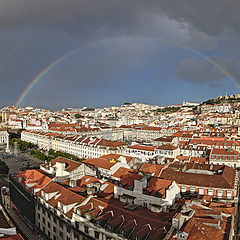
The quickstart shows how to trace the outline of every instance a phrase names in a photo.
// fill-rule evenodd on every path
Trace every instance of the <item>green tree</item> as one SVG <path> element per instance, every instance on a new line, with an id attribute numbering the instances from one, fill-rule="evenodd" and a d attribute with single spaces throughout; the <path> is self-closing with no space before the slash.
<path id="1" fill-rule="evenodd" d="M 9 172 L 9 168 L 6 164 L 5 162 L 0 160 L 0 174 L 8 174 Z"/>
<path id="2" fill-rule="evenodd" d="M 75 114 L 75 118 L 83 118 L 83 116 L 79 114 Z"/>
<path id="3" fill-rule="evenodd" d="M 20 138 L 21 136 L 22 131 L 26 130 L 24 129 L 20 129 L 17 131 L 17 134 Z"/>

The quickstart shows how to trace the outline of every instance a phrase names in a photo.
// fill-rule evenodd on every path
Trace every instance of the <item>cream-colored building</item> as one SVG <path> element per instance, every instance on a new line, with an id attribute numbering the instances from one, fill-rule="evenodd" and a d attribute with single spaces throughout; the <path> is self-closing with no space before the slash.
<path id="1" fill-rule="evenodd" d="M 52 149 L 58 151 L 65 152 L 76 156 L 80 158 L 97 158 L 103 155 L 112 153 L 117 154 L 122 154 L 127 146 L 127 144 L 123 142 L 117 141 L 113 141 L 104 139 L 100 139 L 95 137 L 84 137 L 73 135 L 75 136 L 66 136 L 57 134 L 41 132 L 27 131 L 23 131 L 21 135 L 21 140 L 32 143 L 36 145 L 41 149 L 48 150 Z"/>

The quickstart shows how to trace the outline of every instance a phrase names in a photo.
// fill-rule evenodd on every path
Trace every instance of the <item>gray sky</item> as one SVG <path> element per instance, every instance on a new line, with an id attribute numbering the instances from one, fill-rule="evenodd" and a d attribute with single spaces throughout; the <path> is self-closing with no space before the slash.
<path id="1" fill-rule="evenodd" d="M 158 104 L 169 104 L 185 100 L 204 100 L 209 97 L 213 97 L 226 91 L 235 93 L 239 90 L 226 75 L 214 66 L 189 49 L 194 49 L 209 57 L 225 69 L 239 82 L 240 73 L 239 66 L 240 50 L 239 46 L 240 34 L 240 0 L 204 0 L 200 1 L 174 0 L 107 0 L 0 0 L 0 53 L 1 105 L 14 104 L 31 81 L 47 66 L 63 55 L 86 44 L 97 42 L 82 50 L 77 54 L 66 59 L 40 80 L 23 101 L 22 105 L 32 104 L 36 106 L 99 106 L 115 104 L 120 104 L 125 101 L 139 101 Z M 209 89 L 203 93 L 199 88 Z M 124 40 L 119 37 L 129 38 Z M 181 86 L 182 92 L 178 93 Z"/>

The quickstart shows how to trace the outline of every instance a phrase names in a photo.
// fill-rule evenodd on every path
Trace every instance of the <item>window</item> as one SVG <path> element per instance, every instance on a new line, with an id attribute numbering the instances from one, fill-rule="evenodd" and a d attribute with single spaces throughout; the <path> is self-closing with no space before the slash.
<path id="1" fill-rule="evenodd" d="M 89 228 L 86 226 L 84 226 L 84 232 L 88 234 L 89 232 Z"/>
<path id="2" fill-rule="evenodd" d="M 99 239 L 99 232 L 95 231 L 94 230 L 95 239 Z"/>
<path id="3" fill-rule="evenodd" d="M 70 233 L 71 228 L 68 226 L 67 228 L 67 232 Z"/>
<path id="4" fill-rule="evenodd" d="M 74 238 L 79 239 L 79 235 L 75 232 L 74 233 Z"/>
<path id="5" fill-rule="evenodd" d="M 204 195 L 204 189 L 200 188 L 199 190 L 199 194 L 202 195 Z"/>
<path id="6" fill-rule="evenodd" d="M 79 222 L 75 222 L 75 226 L 78 230 L 79 228 Z"/>
<path id="7" fill-rule="evenodd" d="M 48 222 L 48 226 L 50 229 L 50 222 Z"/>
<path id="8" fill-rule="evenodd" d="M 56 228 L 57 227 L 53 226 L 53 232 L 56 232 Z"/>
<path id="9" fill-rule="evenodd" d="M 195 192 L 195 188 L 193 187 L 191 187 L 190 190 L 191 193 L 194 193 Z"/>
<path id="10" fill-rule="evenodd" d="M 186 187 L 184 186 L 182 186 L 181 189 L 182 192 L 186 192 Z"/>
<path id="11" fill-rule="evenodd" d="M 231 198 L 232 196 L 232 191 L 227 191 L 227 198 Z"/>
<path id="12" fill-rule="evenodd" d="M 61 222 L 59 222 L 59 225 L 62 229 L 63 227 L 63 223 Z"/>
<path id="13" fill-rule="evenodd" d="M 213 190 L 209 189 L 208 190 L 208 195 L 211 196 L 213 195 Z"/>
<path id="14" fill-rule="evenodd" d="M 53 217 L 53 222 L 56 223 L 56 217 Z"/>
<path id="15" fill-rule="evenodd" d="M 217 195 L 219 196 L 217 197 L 222 197 L 223 193 L 223 191 L 222 190 L 218 190 Z"/>
<path id="16" fill-rule="evenodd" d="M 60 231 L 60 237 L 63 237 L 63 233 L 64 232 Z"/>

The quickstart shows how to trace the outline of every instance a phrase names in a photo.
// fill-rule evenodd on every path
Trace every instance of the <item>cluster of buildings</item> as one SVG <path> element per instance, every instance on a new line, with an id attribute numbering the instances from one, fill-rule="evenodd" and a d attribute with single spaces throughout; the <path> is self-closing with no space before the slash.
<path id="1" fill-rule="evenodd" d="M 21 121 L 22 127 L 21 140 L 32 143 L 45 152 L 51 149 L 68 153 L 76 156 L 82 160 L 78 162 L 59 157 L 40 165 L 40 169 L 32 169 L 10 174 L 10 194 L 13 207 L 26 217 L 27 221 L 48 239 L 99 239 L 103 240 L 116 239 L 150 240 L 159 239 L 169 240 L 198 239 L 235 239 L 238 234 L 238 216 L 240 149 L 240 107 L 237 102 L 211 105 L 184 102 L 182 105 L 169 107 L 167 111 L 157 106 L 127 103 L 121 106 L 99 109 L 68 109 L 57 112 L 31 108 L 25 109 L 15 108 L 2 110 L 3 126 L 10 128 L 11 123 Z"/>
<path id="2" fill-rule="evenodd" d="M 228 166 L 190 163 L 192 164 L 171 163 L 163 165 L 147 163 L 141 164 L 139 160 L 132 157 L 116 154 L 108 154 L 97 158 L 91 158 L 78 162 L 59 157 L 49 162 L 43 163 L 39 169 L 27 170 L 10 175 L 10 195 L 15 209 L 26 217 L 27 221 L 31 224 L 48 239 L 154 239 L 198 239 L 199 233 L 196 229 L 201 228 L 201 233 L 209 239 L 214 235 L 223 237 L 217 239 L 233 239 L 235 228 L 237 212 L 238 186 L 238 175 L 236 170 Z"/>

